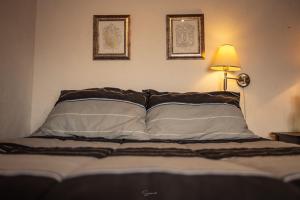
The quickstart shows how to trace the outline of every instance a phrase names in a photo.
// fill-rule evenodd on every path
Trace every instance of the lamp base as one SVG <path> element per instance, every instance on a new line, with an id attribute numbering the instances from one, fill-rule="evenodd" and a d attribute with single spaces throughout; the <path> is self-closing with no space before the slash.
<path id="1" fill-rule="evenodd" d="M 240 74 L 236 77 L 229 77 L 228 78 L 227 73 L 228 72 L 224 71 L 224 91 L 227 91 L 227 79 L 231 79 L 236 80 L 237 84 L 241 87 L 243 88 L 248 86 L 250 83 L 250 78 L 248 74 L 242 73 Z"/>
<path id="2" fill-rule="evenodd" d="M 236 80 L 238 85 L 241 87 L 247 87 L 250 83 L 250 79 L 249 75 L 245 73 L 240 73 L 242 74 L 239 74 Z"/>

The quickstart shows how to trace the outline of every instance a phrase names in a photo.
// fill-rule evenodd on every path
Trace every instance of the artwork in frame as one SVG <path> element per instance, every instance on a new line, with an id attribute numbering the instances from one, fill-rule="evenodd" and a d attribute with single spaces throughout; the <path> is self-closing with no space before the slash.
<path id="1" fill-rule="evenodd" d="M 182 14 L 180 15 L 167 15 L 166 19 L 167 27 L 167 59 L 204 59 L 205 50 L 204 35 L 204 14 Z"/>
<path id="2" fill-rule="evenodd" d="M 106 60 L 123 59 L 130 60 L 130 15 L 94 15 L 93 20 L 93 60 Z"/>

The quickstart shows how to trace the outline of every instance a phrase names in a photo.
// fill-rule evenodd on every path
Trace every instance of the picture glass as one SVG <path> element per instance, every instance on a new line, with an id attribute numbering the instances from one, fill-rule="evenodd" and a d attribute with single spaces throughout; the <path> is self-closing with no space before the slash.
<path id="1" fill-rule="evenodd" d="M 101 54 L 124 54 L 125 52 L 125 48 L 124 43 L 125 39 L 124 37 L 125 29 L 124 31 L 125 26 L 124 21 L 99 21 L 99 26 L 98 24 L 99 30 L 98 29 L 99 34 L 99 38 L 98 39 L 99 45 L 98 53 Z"/>
<path id="2" fill-rule="evenodd" d="M 172 22 L 172 28 L 173 36 L 172 40 L 173 46 L 173 53 L 199 53 L 200 50 L 199 45 L 200 45 L 199 38 L 199 25 L 197 19 L 185 19 L 187 20 L 179 19 L 173 19 Z"/>

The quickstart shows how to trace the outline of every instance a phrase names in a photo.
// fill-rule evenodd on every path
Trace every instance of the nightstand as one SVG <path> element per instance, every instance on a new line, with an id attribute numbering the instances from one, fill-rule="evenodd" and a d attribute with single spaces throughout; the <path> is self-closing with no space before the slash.
<path id="1" fill-rule="evenodd" d="M 281 141 L 291 143 L 300 144 L 300 132 L 272 132 L 271 135 L 272 139 L 279 141 Z"/>

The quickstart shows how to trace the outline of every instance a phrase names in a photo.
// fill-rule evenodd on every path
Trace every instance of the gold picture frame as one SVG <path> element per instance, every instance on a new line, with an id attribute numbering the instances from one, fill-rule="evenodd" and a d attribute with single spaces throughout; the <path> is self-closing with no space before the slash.
<path id="1" fill-rule="evenodd" d="M 167 33 L 167 59 L 205 59 L 205 52 L 204 29 L 204 14 L 182 14 L 178 15 L 166 15 Z"/>
<path id="2" fill-rule="evenodd" d="M 130 60 L 130 15 L 94 15 L 93 18 L 93 60 L 112 60 L 119 59 Z"/>

